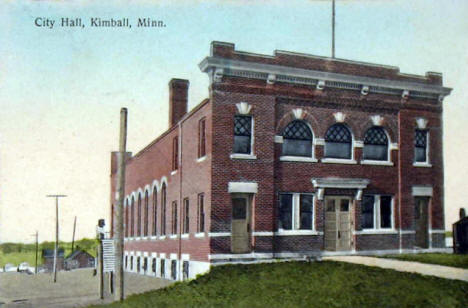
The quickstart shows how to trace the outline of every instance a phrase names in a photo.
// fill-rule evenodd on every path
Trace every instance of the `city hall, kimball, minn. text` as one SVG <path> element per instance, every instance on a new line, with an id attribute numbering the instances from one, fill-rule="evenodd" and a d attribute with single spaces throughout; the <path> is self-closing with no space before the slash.
<path id="1" fill-rule="evenodd" d="M 53 29 L 57 27 L 66 28 L 85 28 L 86 26 L 94 28 L 132 28 L 133 23 L 139 28 L 162 28 L 166 27 L 166 23 L 164 21 L 150 18 L 138 18 L 134 21 L 129 18 L 110 18 L 92 17 L 88 19 L 86 24 L 86 20 L 80 17 L 64 17 L 56 19 L 45 17 L 38 17 L 34 19 L 34 25 L 40 28 Z"/>

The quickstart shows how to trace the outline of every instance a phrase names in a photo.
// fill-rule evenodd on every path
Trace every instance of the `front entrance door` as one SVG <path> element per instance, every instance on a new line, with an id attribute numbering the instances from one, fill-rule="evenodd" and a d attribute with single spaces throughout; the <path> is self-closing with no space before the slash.
<path id="1" fill-rule="evenodd" d="M 250 200 L 249 195 L 233 195 L 232 200 L 232 224 L 231 247 L 231 251 L 234 253 L 245 253 L 250 252 Z"/>
<path id="2" fill-rule="evenodd" d="M 422 248 L 428 248 L 428 213 L 429 197 L 415 197 L 415 209 L 414 213 L 415 229 L 416 232 L 415 237 L 415 246 Z"/>
<path id="3" fill-rule="evenodd" d="M 351 197 L 335 196 L 325 196 L 325 223 L 324 242 L 325 250 L 336 251 L 351 250 Z"/>

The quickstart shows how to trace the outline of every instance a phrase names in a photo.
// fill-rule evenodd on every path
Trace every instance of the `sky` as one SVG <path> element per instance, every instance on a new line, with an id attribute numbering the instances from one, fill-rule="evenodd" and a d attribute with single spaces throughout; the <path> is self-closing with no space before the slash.
<path id="1" fill-rule="evenodd" d="M 55 236 L 55 201 L 47 194 L 66 194 L 59 202 L 60 240 L 72 241 L 73 217 L 77 216 L 76 238 L 94 237 L 98 218 L 109 218 L 110 188 L 110 152 L 118 149 L 119 108 L 126 106 L 129 111 L 127 149 L 135 153 L 168 128 L 168 82 L 173 77 L 190 79 L 189 109 L 208 96 L 208 78 L 197 66 L 209 53 L 210 41 L 234 42 L 239 50 L 271 55 L 277 49 L 330 57 L 331 41 L 331 1 L 292 0 L 285 1 L 52 1 L 0 0 L 0 242 L 15 241 L 32 242 L 34 232 L 39 231 L 39 241 L 53 240 Z M 460 206 L 467 207 L 468 191 L 465 178 L 468 173 L 467 137 L 468 127 L 468 52 L 468 2 L 464 0 L 387 0 L 336 0 L 336 57 L 346 59 L 398 66 L 402 72 L 424 75 L 428 71 L 442 72 L 445 86 L 455 89 L 444 101 L 444 146 L 446 229 L 456 220 Z M 95 18 L 129 18 L 134 25 L 130 28 L 91 28 L 88 19 Z M 137 28 L 137 18 L 150 18 L 164 21 L 164 28 Z M 86 28 L 64 28 L 57 26 L 62 18 L 82 18 Z M 35 19 L 56 19 L 53 29 L 35 26 Z"/>

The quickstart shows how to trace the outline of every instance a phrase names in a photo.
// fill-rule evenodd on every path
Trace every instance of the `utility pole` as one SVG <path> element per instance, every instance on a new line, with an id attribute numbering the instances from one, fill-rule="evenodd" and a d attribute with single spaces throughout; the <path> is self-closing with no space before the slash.
<path id="1" fill-rule="evenodd" d="M 38 272 L 38 232 L 36 229 L 36 233 L 32 235 L 35 236 L 35 274 L 39 273 Z"/>
<path id="2" fill-rule="evenodd" d="M 71 253 L 75 252 L 74 251 L 74 242 L 75 236 L 76 224 L 77 216 L 75 216 L 74 219 L 73 233 L 72 238 L 72 244 Z"/>
<path id="3" fill-rule="evenodd" d="M 332 58 L 335 58 L 335 0 L 332 0 Z"/>
<path id="4" fill-rule="evenodd" d="M 120 124 L 119 147 L 118 159 L 117 180 L 117 201 L 114 207 L 115 218 L 114 223 L 114 234 L 115 256 L 115 287 L 114 300 L 124 300 L 124 280 L 123 257 L 123 245 L 124 241 L 123 226 L 123 208 L 125 188 L 125 175 L 126 153 L 127 123 L 127 108 L 121 108 L 120 115 Z"/>
<path id="5" fill-rule="evenodd" d="M 56 239 L 54 253 L 54 264 L 53 268 L 54 274 L 54 283 L 56 283 L 57 277 L 57 265 L 58 249 L 59 231 L 58 212 L 58 202 L 59 198 L 63 197 L 67 197 L 66 195 L 62 195 L 56 194 L 58 195 L 46 195 L 46 197 L 52 197 L 56 199 Z"/>

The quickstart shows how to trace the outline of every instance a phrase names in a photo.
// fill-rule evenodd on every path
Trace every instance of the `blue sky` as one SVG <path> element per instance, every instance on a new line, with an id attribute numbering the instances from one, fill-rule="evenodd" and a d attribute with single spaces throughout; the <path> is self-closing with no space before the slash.
<path id="1" fill-rule="evenodd" d="M 71 240 L 73 217 L 78 216 L 78 236 L 94 236 L 94 227 L 98 218 L 108 216 L 109 190 L 108 176 L 110 151 L 117 149 L 119 107 L 129 107 L 129 149 L 135 153 L 167 128 L 168 81 L 174 77 L 190 79 L 190 107 L 208 96 L 208 77 L 198 69 L 198 63 L 209 54 L 209 43 L 214 40 L 236 43 L 236 49 L 270 55 L 277 49 L 329 56 L 331 41 L 331 1 L 153 1 L 12 1 L 0 0 L 0 142 L 0 241 L 30 241 L 35 230 L 40 230 L 40 240 L 52 239 L 54 235 L 54 203 L 45 194 L 64 193 L 70 196 L 61 201 L 62 239 Z M 468 127 L 465 120 L 467 116 L 468 26 L 468 3 L 462 0 L 372 1 L 337 1 L 336 57 L 399 66 L 402 72 L 420 74 L 430 71 L 443 72 L 445 85 L 455 88 L 452 95 L 445 100 L 445 153 L 447 218 L 452 221 L 459 206 L 464 205 L 467 195 L 463 177 L 468 171 L 466 149 L 463 145 Z M 99 28 L 69 29 L 57 27 L 49 29 L 33 26 L 36 17 L 56 19 L 81 17 L 88 26 L 90 17 L 138 19 L 146 17 L 163 20 L 168 27 L 156 29 L 145 29 L 134 26 L 130 29 L 107 29 Z"/>

